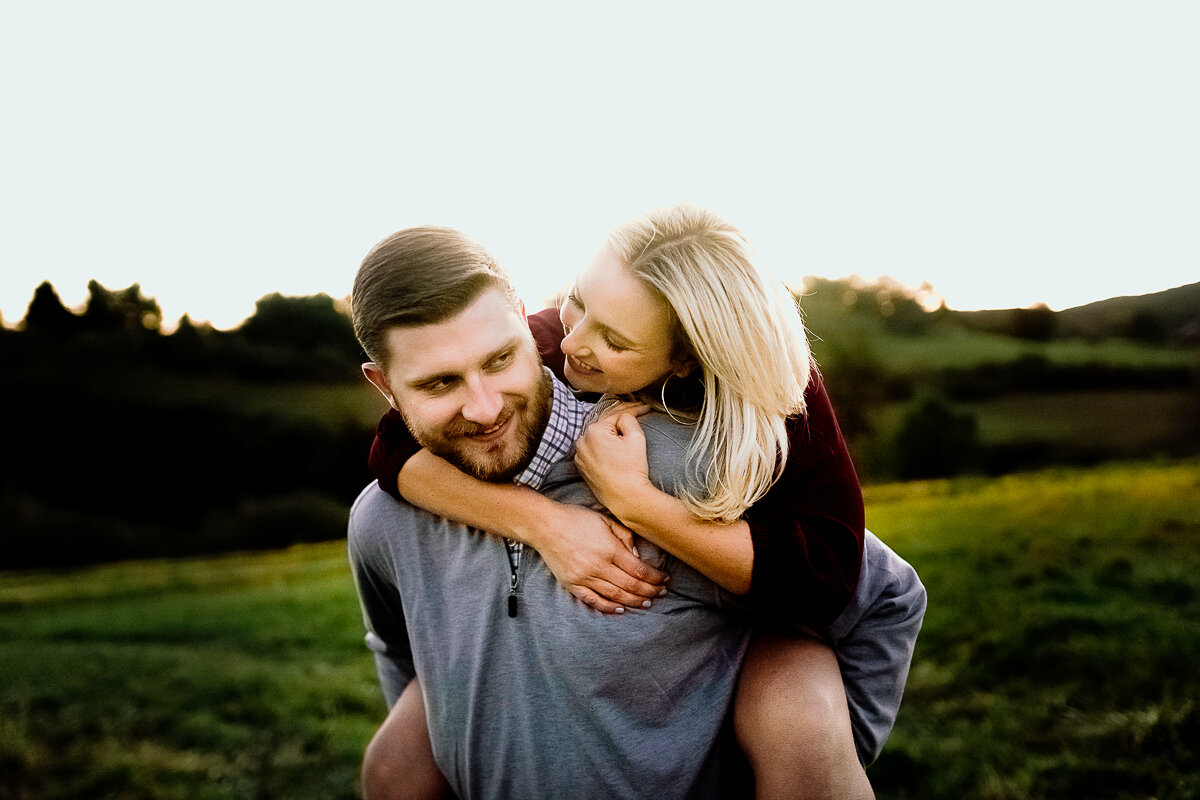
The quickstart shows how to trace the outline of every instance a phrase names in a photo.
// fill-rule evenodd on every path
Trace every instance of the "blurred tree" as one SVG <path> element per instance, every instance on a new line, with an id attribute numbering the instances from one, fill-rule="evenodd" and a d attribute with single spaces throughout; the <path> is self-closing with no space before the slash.
<path id="1" fill-rule="evenodd" d="M 1151 343 L 1160 343 L 1166 340 L 1167 336 L 1166 326 L 1162 322 L 1159 317 L 1149 310 L 1139 310 L 1133 314 L 1126 326 L 1125 333 L 1128 338 Z"/>
<path id="2" fill-rule="evenodd" d="M 27 332 L 51 338 L 67 338 L 78 330 L 80 322 L 79 318 L 64 306 L 55 289 L 49 281 L 44 281 L 36 290 L 27 310 L 24 320 L 24 328 Z"/>
<path id="3" fill-rule="evenodd" d="M 196 341 L 201 335 L 200 331 L 190 319 L 189 315 L 185 313 L 180 319 L 172 336 L 182 341 Z"/>
<path id="4" fill-rule="evenodd" d="M 324 294 L 299 297 L 290 297 L 275 293 L 257 300 L 255 312 L 237 331 L 249 341 L 261 345 L 270 345 L 309 352 L 321 349 L 331 350 L 356 360 L 360 352 L 349 317 L 337 308 L 332 298 Z"/>
<path id="5" fill-rule="evenodd" d="M 101 334 L 112 335 L 141 336 L 148 332 L 158 332 L 161 325 L 162 313 L 157 301 L 142 295 L 140 285 L 136 283 L 122 290 L 110 291 L 94 279 L 88 283 L 89 297 L 83 316 L 84 327 Z"/>
<path id="6" fill-rule="evenodd" d="M 877 291 L 876 296 L 880 314 L 886 329 L 894 333 L 909 335 L 918 334 L 927 330 L 932 320 L 932 315 L 924 309 L 916 299 L 906 292 L 899 292 L 886 287 Z"/>
<path id="7" fill-rule="evenodd" d="M 852 439 L 871 432 L 873 427 L 871 422 L 872 410 L 887 399 L 888 387 L 884 385 L 885 367 L 875 349 L 873 339 L 859 331 L 823 343 L 820 367 L 827 391 L 834 406 L 839 424 L 845 436 Z"/>
<path id="8" fill-rule="evenodd" d="M 979 456 L 980 448 L 976 418 L 970 414 L 959 414 L 943 401 L 935 398 L 927 398 L 914 403 L 905 413 L 892 442 L 892 459 L 896 477 L 903 480 L 943 477 L 958 474 L 974 466 Z"/>
<path id="9" fill-rule="evenodd" d="M 1038 304 L 1032 307 L 1023 309 L 1012 309 L 1010 317 L 1010 331 L 1012 335 L 1018 338 L 1034 341 L 1047 341 L 1054 337 L 1057 327 L 1057 318 L 1055 312 L 1044 304 Z"/>

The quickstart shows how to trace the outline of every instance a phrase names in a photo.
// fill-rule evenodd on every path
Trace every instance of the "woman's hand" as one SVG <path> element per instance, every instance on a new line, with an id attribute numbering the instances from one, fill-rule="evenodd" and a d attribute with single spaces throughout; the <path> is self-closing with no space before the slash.
<path id="1" fill-rule="evenodd" d="M 575 465 L 599 501 L 618 517 L 622 517 L 621 506 L 647 489 L 653 489 L 649 476 L 645 438 L 637 418 L 650 410 L 648 405 L 622 402 L 606 410 L 590 423 L 576 442 Z"/>
<path id="2" fill-rule="evenodd" d="M 558 519 L 552 526 L 552 534 L 540 536 L 536 548 L 559 583 L 574 596 L 592 608 L 605 613 L 623 613 L 626 608 L 649 608 L 653 599 L 666 594 L 667 574 L 641 561 L 634 546 L 633 533 L 607 515 L 578 506 L 558 505 Z"/>

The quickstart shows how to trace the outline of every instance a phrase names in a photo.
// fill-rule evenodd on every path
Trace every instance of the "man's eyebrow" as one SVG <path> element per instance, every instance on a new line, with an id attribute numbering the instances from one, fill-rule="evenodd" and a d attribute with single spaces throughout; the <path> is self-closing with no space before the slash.
<path id="1" fill-rule="evenodd" d="M 406 382 L 410 388 L 419 389 L 449 379 L 457 379 L 463 373 L 448 371 L 418 376 Z M 514 335 L 485 355 L 481 363 L 486 364 L 515 349 L 520 346 L 520 337 Z"/>
<path id="2" fill-rule="evenodd" d="M 446 372 L 447 373 L 432 374 L 413 379 L 406 382 L 409 387 L 413 389 L 420 389 L 451 379 L 459 377 L 458 373 Z"/>

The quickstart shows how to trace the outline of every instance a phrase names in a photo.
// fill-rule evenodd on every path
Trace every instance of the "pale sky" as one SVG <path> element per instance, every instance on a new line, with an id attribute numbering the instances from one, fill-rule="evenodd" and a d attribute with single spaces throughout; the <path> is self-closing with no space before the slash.
<path id="1" fill-rule="evenodd" d="M 928 280 L 952 308 L 1067 307 L 1117 295 L 1149 293 L 1200 280 L 1200 6 L 1194 2 L 755 2 L 455 3 L 89 2 L 3 3 L 0 12 L 0 313 L 8 326 L 20 320 L 37 285 L 48 278 L 71 307 L 84 301 L 89 278 L 115 290 L 136 282 L 161 304 L 169 327 L 184 313 L 222 328 L 237 326 L 265 293 L 346 295 L 363 254 L 398 228 L 427 222 L 460 227 L 495 252 L 532 305 L 561 286 L 591 257 L 609 226 L 654 207 L 684 201 L 713 208 L 745 232 L 775 277 L 796 285 L 803 277 L 890 276 L 912 287 Z"/>

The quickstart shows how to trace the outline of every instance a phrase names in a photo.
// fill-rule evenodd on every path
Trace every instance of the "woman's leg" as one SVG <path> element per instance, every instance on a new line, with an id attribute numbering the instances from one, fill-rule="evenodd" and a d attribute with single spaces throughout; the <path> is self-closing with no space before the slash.
<path id="1" fill-rule="evenodd" d="M 449 785 L 434 760 L 425 719 L 425 711 L 419 681 L 414 679 L 406 687 L 382 725 L 365 750 L 362 773 L 362 793 L 364 800 L 441 800 L 452 796 Z"/>
<path id="2" fill-rule="evenodd" d="M 830 646 L 818 640 L 757 631 L 753 636 L 742 668 L 734 704 L 734 723 L 737 739 L 754 772 L 757 800 L 772 798 L 874 798 L 873 790 L 857 757 L 839 665 Z"/>

